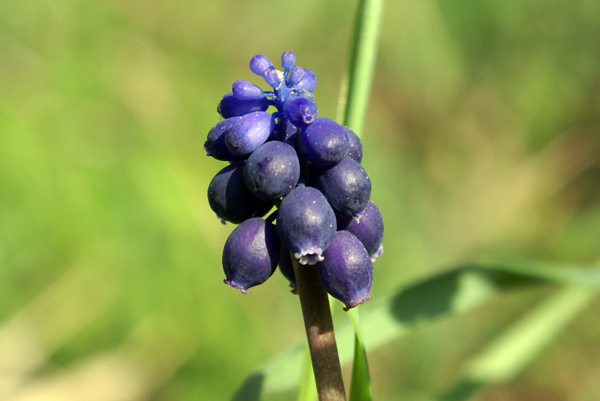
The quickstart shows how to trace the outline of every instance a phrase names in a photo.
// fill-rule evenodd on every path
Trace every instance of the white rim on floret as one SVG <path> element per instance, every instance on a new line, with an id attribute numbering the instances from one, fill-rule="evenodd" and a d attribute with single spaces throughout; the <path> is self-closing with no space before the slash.
<path id="1" fill-rule="evenodd" d="M 305 265 L 313 265 L 324 260 L 324 257 L 322 256 L 323 250 L 317 247 L 315 248 L 311 248 L 294 253 L 294 257 L 298 260 L 300 264 Z"/>

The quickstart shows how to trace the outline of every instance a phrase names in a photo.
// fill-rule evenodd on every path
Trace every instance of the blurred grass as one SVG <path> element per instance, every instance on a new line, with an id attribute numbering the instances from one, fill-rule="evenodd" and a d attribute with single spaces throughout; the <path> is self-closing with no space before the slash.
<path id="1" fill-rule="evenodd" d="M 244 377 L 262 362 L 303 338 L 299 307 L 279 274 L 244 297 L 221 283 L 220 251 L 232 225 L 222 226 L 207 206 L 205 190 L 221 164 L 205 157 L 202 147 L 207 131 L 218 121 L 215 106 L 235 79 L 254 79 L 246 65 L 253 54 L 263 53 L 275 60 L 282 51 L 296 51 L 299 64 L 315 71 L 320 82 L 316 93 L 320 115 L 334 118 L 356 2 L 289 2 L 277 8 L 267 1 L 110 1 L 102 2 L 5 0 L 0 5 L 0 398 L 11 400 L 224 400 L 231 396 Z M 373 195 L 386 220 L 385 254 L 377 263 L 373 295 L 488 252 L 574 263 L 589 263 L 599 257 L 600 229 L 600 41 L 600 3 L 590 0 L 568 2 L 404 1 L 386 3 L 378 65 L 364 132 L 366 168 L 374 184 Z M 375 400 L 414 400 L 447 386 L 458 363 L 533 302 L 546 296 L 545 289 L 533 289 L 527 294 L 506 296 L 483 310 L 435 324 L 369 356 Z M 592 400 L 598 369 L 600 326 L 592 310 L 576 319 L 571 328 L 521 378 L 487 390 L 475 399 L 532 400 Z"/>

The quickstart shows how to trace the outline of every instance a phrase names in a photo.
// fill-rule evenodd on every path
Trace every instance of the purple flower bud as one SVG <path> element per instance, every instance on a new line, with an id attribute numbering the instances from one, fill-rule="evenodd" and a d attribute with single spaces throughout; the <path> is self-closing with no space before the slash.
<path id="1" fill-rule="evenodd" d="M 265 70 L 272 66 L 271 61 L 267 57 L 263 55 L 257 54 L 251 60 L 249 64 L 250 68 L 253 73 L 257 75 L 262 76 Z"/>
<path id="2" fill-rule="evenodd" d="M 231 93 L 224 95 L 217 108 L 218 113 L 224 118 L 228 118 L 245 115 L 252 112 L 261 111 L 265 111 L 269 106 L 268 100 L 266 97 L 255 99 L 240 99 L 236 97 Z"/>
<path id="3" fill-rule="evenodd" d="M 356 216 L 352 218 L 342 218 L 337 220 L 339 230 L 345 230 L 350 232 L 356 236 L 361 242 L 367 251 L 373 263 L 383 252 L 383 247 L 382 242 L 384 234 L 384 225 L 381 212 L 373 202 L 369 201 L 366 208 Z"/>
<path id="4" fill-rule="evenodd" d="M 238 159 L 241 157 L 232 155 L 225 143 L 225 134 L 228 129 L 242 117 L 232 117 L 227 119 L 226 119 L 219 122 L 210 130 L 207 136 L 207 139 L 204 144 L 204 149 L 206 152 L 207 156 L 211 156 L 217 160 L 226 161 L 233 161 Z"/>
<path id="5" fill-rule="evenodd" d="M 229 128 L 225 135 L 225 142 L 232 155 L 243 156 L 250 154 L 266 141 L 275 127 L 275 120 L 271 114 L 262 111 L 247 114 Z"/>
<path id="6" fill-rule="evenodd" d="M 301 80 L 295 85 L 296 89 L 301 90 L 299 89 L 304 89 L 309 91 L 312 92 L 316 89 L 317 84 L 317 80 L 315 75 L 311 70 L 305 69 L 304 68 L 305 73 Z"/>
<path id="7" fill-rule="evenodd" d="M 332 166 L 317 166 L 314 171 L 313 176 L 313 185 L 323 193 L 331 205 L 337 216 L 341 218 L 355 216 L 366 207 L 371 195 L 371 183 L 368 175 L 363 167 L 352 158 L 347 157 L 337 164 Z"/>
<path id="8" fill-rule="evenodd" d="M 284 197 L 279 207 L 276 227 L 280 238 L 283 244 L 294 253 L 294 257 L 298 259 L 301 264 L 314 264 L 323 259 L 322 254 L 332 241 L 337 228 L 337 224 L 333 210 L 321 192 L 315 188 L 300 186 Z"/>
<path id="9" fill-rule="evenodd" d="M 348 138 L 342 126 L 329 118 L 317 117 L 312 124 L 305 127 L 302 131 L 302 139 L 305 151 L 306 158 L 312 162 L 319 165 L 328 165 L 340 163 L 347 155 L 349 150 L 349 143 Z"/>
<path id="10" fill-rule="evenodd" d="M 245 80 L 236 80 L 232 85 L 232 92 L 235 97 L 239 99 L 249 100 L 250 99 L 260 99 L 264 97 L 264 93 L 260 87 Z"/>
<path id="11" fill-rule="evenodd" d="M 288 86 L 292 86 L 296 85 L 301 81 L 305 74 L 305 70 L 298 66 L 296 66 L 291 69 L 287 79 L 286 82 Z"/>
<path id="12" fill-rule="evenodd" d="M 281 64 L 284 69 L 289 70 L 293 68 L 296 60 L 296 55 L 292 52 L 284 52 L 281 57 Z"/>
<path id="13" fill-rule="evenodd" d="M 372 298 L 369 293 L 373 278 L 373 266 L 367 251 L 359 240 L 351 233 L 347 231 L 338 231 L 330 245 L 323 254 L 325 260 L 318 262 L 318 270 L 320 279 L 323 286 L 328 293 L 345 304 L 344 310 L 346 311 Z"/>
<path id="14" fill-rule="evenodd" d="M 248 288 L 264 283 L 272 275 L 276 268 L 280 256 L 281 244 L 274 225 L 260 218 L 252 218 L 245 221 L 235 228 L 228 238 L 224 247 L 222 261 L 226 279 L 224 283 L 238 289 L 246 295 Z"/>
<path id="15" fill-rule="evenodd" d="M 283 106 L 284 112 L 288 120 L 295 126 L 301 129 L 314 122 L 318 112 L 317 107 L 314 102 L 303 97 L 290 97 L 284 102 Z"/>
<path id="16" fill-rule="evenodd" d="M 275 68 L 271 67 L 270 67 L 263 72 L 262 76 L 267 84 L 273 88 L 273 89 L 277 89 L 280 85 L 281 84 L 279 74 Z"/>

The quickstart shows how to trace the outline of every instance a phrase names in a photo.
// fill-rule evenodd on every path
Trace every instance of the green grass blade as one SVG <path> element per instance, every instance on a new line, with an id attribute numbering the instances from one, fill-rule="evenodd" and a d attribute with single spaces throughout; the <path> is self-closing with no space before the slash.
<path id="1" fill-rule="evenodd" d="M 597 292 L 589 288 L 575 287 L 568 287 L 561 290 L 533 309 L 512 325 L 488 345 L 468 363 L 465 373 L 457 383 L 439 397 L 439 401 L 462 401 L 468 399 L 483 386 L 494 383 L 504 382 L 512 379 L 522 372 L 565 328 L 578 314 L 596 298 Z"/>
<path id="2" fill-rule="evenodd" d="M 552 283 L 557 281 L 556 276 L 551 276 L 539 268 L 524 269 L 520 260 L 519 265 L 511 266 L 500 266 L 475 264 L 456 268 L 416 283 L 402 287 L 386 296 L 379 296 L 361 306 L 361 333 L 365 348 L 372 351 L 411 332 L 417 327 L 431 323 L 436 320 L 448 316 L 469 311 L 490 300 L 499 292 L 525 288 L 542 283 Z M 304 343 L 300 343 L 275 357 L 247 379 L 239 390 L 234 400 L 241 401 L 259 400 L 261 394 L 274 394 L 296 387 L 301 377 L 301 369 L 305 350 Z M 355 331 L 351 323 L 345 318 L 335 322 L 336 336 L 341 363 L 346 364 L 352 360 Z M 564 283 L 581 284 L 580 274 L 584 267 L 579 265 L 578 269 L 566 269 L 559 282 Z M 595 290 L 600 289 L 600 274 L 597 270 L 588 269 L 588 288 Z"/>
<path id="3" fill-rule="evenodd" d="M 301 379 L 300 383 L 298 397 L 298 401 L 312 401 L 316 400 L 318 395 L 317 392 L 315 379 L 314 374 L 312 367 L 311 357 L 308 345 L 305 348 L 305 351 Z"/>
<path id="4" fill-rule="evenodd" d="M 360 0 L 354 25 L 347 73 L 343 80 L 338 109 L 338 122 L 343 115 L 343 124 L 351 128 L 360 136 L 361 135 L 367 108 L 376 58 L 383 6 L 384 0 Z"/>
<path id="5" fill-rule="evenodd" d="M 522 275 L 565 284 L 580 285 L 588 287 L 600 288 L 600 275 L 597 269 L 586 266 L 574 264 L 562 264 L 511 257 L 496 257 L 494 258 L 484 258 L 476 262 L 476 266 L 486 269 L 498 270 Z"/>
<path id="6" fill-rule="evenodd" d="M 357 308 L 354 308 L 348 311 L 348 315 L 352 322 L 355 332 L 354 362 L 353 363 L 352 377 L 349 401 L 372 401 L 372 392 L 368 362 L 360 328 L 359 313 Z"/>

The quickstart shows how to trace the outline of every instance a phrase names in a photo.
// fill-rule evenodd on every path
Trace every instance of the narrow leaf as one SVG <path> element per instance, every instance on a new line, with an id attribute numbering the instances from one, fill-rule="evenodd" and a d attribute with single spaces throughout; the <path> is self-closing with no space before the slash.
<path id="1" fill-rule="evenodd" d="M 477 355 L 468 363 L 464 373 L 457 383 L 439 397 L 439 401 L 462 401 L 468 399 L 483 386 L 494 383 L 505 382 L 512 379 L 522 372 L 565 328 L 578 314 L 596 298 L 597 292 L 591 289 L 578 287 L 568 287 L 560 290 L 514 323 L 500 335 L 492 341 Z"/>
<path id="2" fill-rule="evenodd" d="M 312 363 L 309 349 L 307 344 L 305 348 L 304 359 L 299 391 L 298 396 L 298 401 L 312 401 L 316 400 L 318 395 L 316 385 Z"/>
<path id="3" fill-rule="evenodd" d="M 486 269 L 499 270 L 555 282 L 559 283 L 568 284 L 580 285 L 588 287 L 600 288 L 600 273 L 596 268 L 592 267 L 574 264 L 562 264 L 511 257 L 487 257 L 476 262 L 476 266 Z"/>
<path id="4" fill-rule="evenodd" d="M 519 264 L 513 266 L 489 264 L 484 266 L 475 264 L 456 268 L 416 283 L 404 286 L 386 296 L 378 296 L 361 306 L 361 317 L 362 335 L 366 349 L 373 351 L 384 345 L 409 333 L 417 327 L 431 323 L 437 319 L 471 310 L 491 299 L 499 292 L 518 289 L 557 281 L 556 276 L 552 277 L 538 269 L 530 269 L 518 268 Z M 249 377 L 239 390 L 234 399 L 238 401 L 256 401 L 260 399 L 261 394 L 275 394 L 295 387 L 299 384 L 304 353 L 304 343 L 300 343 L 275 357 Z M 336 336 L 341 363 L 345 364 L 351 361 L 353 352 L 354 329 L 345 317 L 336 323 Z M 578 266 L 579 270 L 567 269 L 558 282 L 563 283 L 581 284 L 580 272 L 585 266 Z M 596 270 L 588 269 L 589 279 L 586 283 L 590 289 L 600 290 L 600 273 Z"/>
<path id="5" fill-rule="evenodd" d="M 360 329 L 359 315 L 357 307 L 348 311 L 348 314 L 352 322 L 355 332 L 355 337 L 354 358 L 350 394 L 349 401 L 372 401 L 372 393 L 369 369 L 368 365 L 366 352 Z"/>

